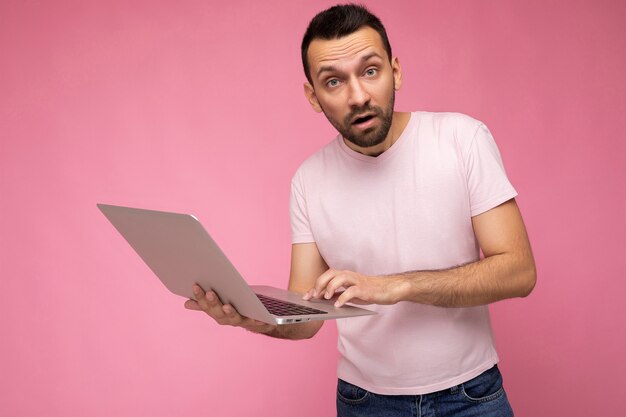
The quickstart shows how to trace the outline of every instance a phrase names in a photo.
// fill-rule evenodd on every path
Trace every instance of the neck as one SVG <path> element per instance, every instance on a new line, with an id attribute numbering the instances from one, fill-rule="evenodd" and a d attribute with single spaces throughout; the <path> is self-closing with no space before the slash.
<path id="1" fill-rule="evenodd" d="M 375 157 L 380 155 L 389 149 L 397 140 L 402 134 L 410 119 L 410 113 L 406 112 L 394 112 L 392 118 L 391 126 L 385 140 L 379 144 L 371 147 L 360 147 L 344 139 L 344 143 L 350 148 L 356 152 L 369 156 Z"/>

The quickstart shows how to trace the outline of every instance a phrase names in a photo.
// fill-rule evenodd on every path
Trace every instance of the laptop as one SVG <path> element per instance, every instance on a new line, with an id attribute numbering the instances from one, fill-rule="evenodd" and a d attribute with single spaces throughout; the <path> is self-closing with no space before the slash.
<path id="1" fill-rule="evenodd" d="M 196 217 L 192 215 L 103 204 L 96 204 L 100 210 L 161 281 L 172 293 L 191 299 L 195 299 L 192 289 L 193 284 L 197 283 L 206 291 L 212 290 L 217 293 L 222 303 L 232 305 L 241 315 L 271 324 L 286 324 L 310 321 L 344 318 L 376 314 L 375 312 L 349 305 L 338 308 L 334 307 L 332 300 L 316 300 L 306 301 L 301 299 L 301 294 L 278 288 L 267 286 L 249 286 L 201 224 Z"/>

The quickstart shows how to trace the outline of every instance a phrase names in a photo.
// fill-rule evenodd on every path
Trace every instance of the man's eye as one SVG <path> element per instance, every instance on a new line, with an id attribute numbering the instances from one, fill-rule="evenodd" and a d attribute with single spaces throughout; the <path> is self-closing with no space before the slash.
<path id="1" fill-rule="evenodd" d="M 365 71 L 365 75 L 371 77 L 376 75 L 377 74 L 377 70 L 375 68 L 371 68 Z"/>
<path id="2" fill-rule="evenodd" d="M 335 79 L 330 79 L 332 80 L 328 80 L 326 84 L 329 87 L 335 87 L 339 85 L 339 80 Z"/>

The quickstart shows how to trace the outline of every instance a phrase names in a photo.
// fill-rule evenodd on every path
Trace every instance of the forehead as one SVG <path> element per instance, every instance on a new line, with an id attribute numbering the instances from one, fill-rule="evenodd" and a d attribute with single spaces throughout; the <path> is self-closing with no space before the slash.
<path id="1" fill-rule="evenodd" d="M 363 27 L 357 31 L 344 37 L 329 40 L 323 39 L 314 39 L 311 43 L 307 52 L 310 69 L 312 74 L 315 74 L 316 69 L 324 65 L 335 65 L 350 61 L 370 53 L 375 52 L 382 57 L 386 56 L 386 52 L 380 35 L 372 27 Z"/>

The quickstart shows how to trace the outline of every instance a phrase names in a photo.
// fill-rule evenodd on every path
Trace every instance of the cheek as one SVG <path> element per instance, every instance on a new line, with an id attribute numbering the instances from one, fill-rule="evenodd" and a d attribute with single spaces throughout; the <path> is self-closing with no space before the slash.
<path id="1" fill-rule="evenodd" d="M 347 105 L 345 99 L 342 99 L 341 95 L 337 94 L 337 95 L 318 97 L 318 101 L 325 111 L 330 115 L 334 116 L 334 118 L 341 118 L 342 113 L 344 113 Z"/>
<path id="2" fill-rule="evenodd" d="M 389 79 L 384 82 L 379 83 L 373 86 L 370 91 L 373 99 L 380 105 L 385 104 L 389 99 L 393 93 L 394 87 L 393 79 Z"/>

